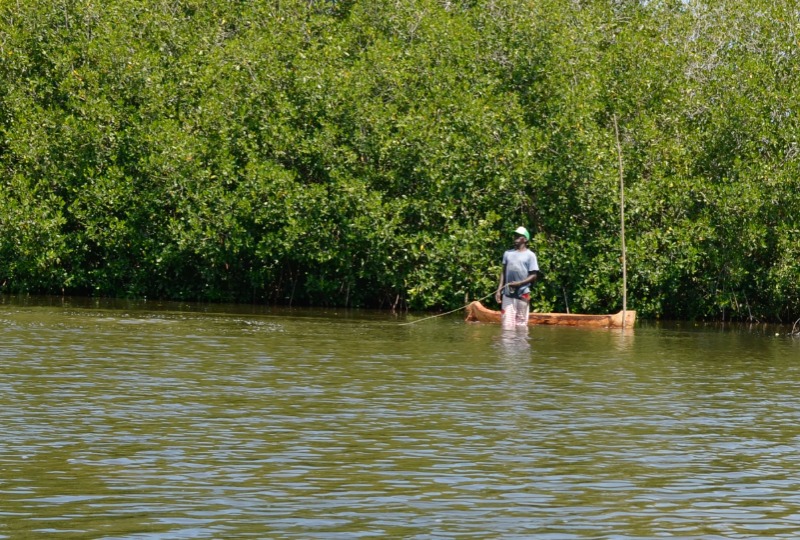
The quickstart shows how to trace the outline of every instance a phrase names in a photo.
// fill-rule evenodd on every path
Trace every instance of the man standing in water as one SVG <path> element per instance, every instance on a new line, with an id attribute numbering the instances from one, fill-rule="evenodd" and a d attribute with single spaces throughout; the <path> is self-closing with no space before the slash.
<path id="1" fill-rule="evenodd" d="M 531 284 L 536 280 L 539 268 L 536 255 L 528 249 L 527 245 L 530 239 L 529 232 L 523 227 L 519 227 L 514 232 L 514 248 L 505 252 L 502 259 L 503 267 L 498 288 L 495 297 L 496 301 L 501 304 L 502 322 L 503 327 L 512 327 L 516 325 L 523 325 L 527 326 L 528 322 Z"/>

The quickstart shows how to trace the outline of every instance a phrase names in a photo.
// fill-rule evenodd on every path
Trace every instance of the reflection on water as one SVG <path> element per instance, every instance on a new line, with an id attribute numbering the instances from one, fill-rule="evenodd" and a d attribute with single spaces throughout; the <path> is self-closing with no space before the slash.
<path id="1" fill-rule="evenodd" d="M 163 310 L 129 304 L 109 309 L 3 304 L 0 312 L 0 538 L 357 538 L 654 538 L 795 538 L 800 530 L 799 428 L 800 341 L 768 333 L 667 328 L 643 325 L 631 331 L 535 327 L 510 330 L 443 317 L 407 327 L 388 314 L 289 312 L 166 306 Z"/>
<path id="2" fill-rule="evenodd" d="M 509 327 L 503 327 L 495 339 L 500 345 L 501 357 L 509 359 L 519 356 L 525 359 L 529 359 L 530 345 L 530 331 L 528 326 L 511 326 Z"/>

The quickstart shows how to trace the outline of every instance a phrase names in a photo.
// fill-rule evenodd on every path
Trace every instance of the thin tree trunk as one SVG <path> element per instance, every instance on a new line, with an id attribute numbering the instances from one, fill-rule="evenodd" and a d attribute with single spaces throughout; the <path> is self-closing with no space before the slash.
<path id="1" fill-rule="evenodd" d="M 627 307 L 627 275 L 626 252 L 625 227 L 625 212 L 624 189 L 624 176 L 622 152 L 619 135 L 618 124 L 616 114 L 613 117 L 616 144 L 618 156 L 619 181 L 620 193 L 620 210 L 622 265 L 623 289 L 623 327 L 624 329 Z"/>

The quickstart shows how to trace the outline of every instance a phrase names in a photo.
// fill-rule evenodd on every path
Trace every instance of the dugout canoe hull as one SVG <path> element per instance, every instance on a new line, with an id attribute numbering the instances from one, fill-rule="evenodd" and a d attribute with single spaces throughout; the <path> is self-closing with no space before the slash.
<path id="1" fill-rule="evenodd" d="M 555 313 L 530 313 L 528 325 L 554 325 L 605 328 L 633 328 L 636 317 L 636 312 L 632 310 L 626 310 L 624 322 L 622 310 L 615 314 L 598 315 Z M 501 311 L 488 309 L 478 301 L 474 301 L 466 307 L 466 321 L 475 322 L 501 323 Z"/>

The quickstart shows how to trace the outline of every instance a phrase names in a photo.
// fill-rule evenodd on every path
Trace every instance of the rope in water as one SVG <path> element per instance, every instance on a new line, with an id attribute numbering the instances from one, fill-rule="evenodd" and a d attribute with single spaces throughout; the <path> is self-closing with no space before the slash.
<path id="1" fill-rule="evenodd" d="M 427 320 L 451 314 L 464 309 L 468 307 L 472 302 L 456 309 L 443 313 L 423 318 L 418 320 L 405 323 L 401 323 L 398 325 L 402 326 L 415 324 Z M 481 298 L 473 301 L 481 301 L 486 299 L 496 294 L 493 292 Z"/>

